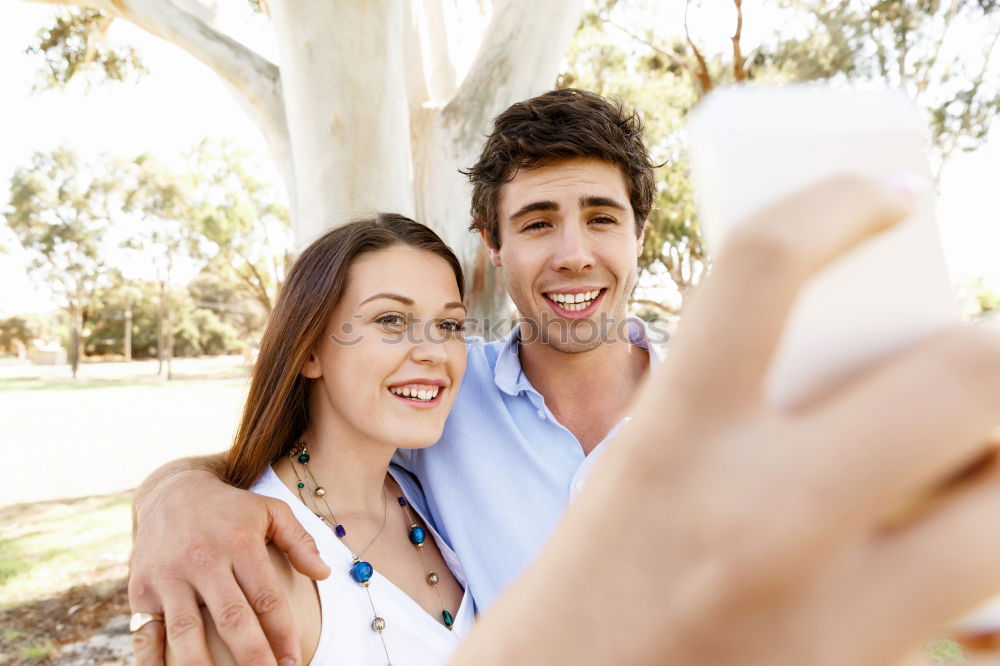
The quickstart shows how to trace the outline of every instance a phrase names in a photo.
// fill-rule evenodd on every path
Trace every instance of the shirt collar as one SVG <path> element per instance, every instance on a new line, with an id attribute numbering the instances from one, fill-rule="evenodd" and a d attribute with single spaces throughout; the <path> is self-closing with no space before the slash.
<path id="1" fill-rule="evenodd" d="M 495 385 L 502 391 L 511 395 L 516 395 L 521 391 L 534 389 L 522 370 L 518 353 L 520 341 L 520 324 L 516 324 L 499 350 L 494 372 Z M 662 361 L 662 353 L 658 346 L 652 346 L 649 341 L 647 325 L 640 318 L 630 315 L 627 319 L 627 330 L 629 341 L 633 344 L 647 351 L 650 359 L 650 368 L 654 370 Z"/>

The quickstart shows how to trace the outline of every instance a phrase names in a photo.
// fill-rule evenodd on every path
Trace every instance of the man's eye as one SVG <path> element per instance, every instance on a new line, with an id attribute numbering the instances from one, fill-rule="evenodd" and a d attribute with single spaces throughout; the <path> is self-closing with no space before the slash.
<path id="1" fill-rule="evenodd" d="M 542 229 L 549 226 L 549 223 L 543 220 L 539 220 L 530 223 L 523 227 L 522 231 L 531 231 L 535 230 Z"/>
<path id="2" fill-rule="evenodd" d="M 603 215 L 593 217 L 591 221 L 599 224 L 608 225 L 613 225 L 617 224 L 617 220 L 609 216 Z"/>
<path id="3" fill-rule="evenodd" d="M 406 326 L 406 318 L 402 315 L 394 313 L 390 313 L 381 315 L 375 319 L 375 322 L 387 328 L 401 328 Z"/>

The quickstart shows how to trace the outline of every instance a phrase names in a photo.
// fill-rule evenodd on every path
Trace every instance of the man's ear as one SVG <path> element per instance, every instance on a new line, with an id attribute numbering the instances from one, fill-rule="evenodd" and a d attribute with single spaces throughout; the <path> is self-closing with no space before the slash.
<path id="1" fill-rule="evenodd" d="M 641 257 L 643 253 L 645 239 L 647 230 L 649 227 L 649 223 L 645 221 L 638 237 L 637 248 L 637 257 Z"/>
<path id="2" fill-rule="evenodd" d="M 492 241 L 485 229 L 480 229 L 480 235 L 482 243 L 488 254 L 492 265 L 497 268 L 501 268 L 502 265 L 499 248 L 497 248 L 492 245 Z"/>
<path id="3" fill-rule="evenodd" d="M 300 374 L 307 378 L 314 379 L 319 379 L 322 375 L 322 369 L 318 358 L 315 352 L 310 352 L 308 360 L 304 362 L 300 370 Z"/>

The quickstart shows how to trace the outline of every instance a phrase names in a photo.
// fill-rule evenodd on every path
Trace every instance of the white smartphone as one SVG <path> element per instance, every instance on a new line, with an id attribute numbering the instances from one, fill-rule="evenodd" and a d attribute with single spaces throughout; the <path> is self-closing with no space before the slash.
<path id="1" fill-rule="evenodd" d="M 715 90 L 696 108 L 688 124 L 691 168 L 703 236 L 710 251 L 717 251 L 728 232 L 758 210 L 814 182 L 839 174 L 857 174 L 879 178 L 900 169 L 923 175 L 929 184 L 913 215 L 891 231 L 866 242 L 815 276 L 803 289 L 789 321 L 772 367 L 767 389 L 773 403 L 781 407 L 792 406 L 876 358 L 960 321 L 960 310 L 952 288 L 935 221 L 932 182 L 923 147 L 923 130 L 918 110 L 902 93 L 891 90 L 843 90 L 810 83 L 778 87 L 739 86 Z"/>
<path id="2" fill-rule="evenodd" d="M 923 126 L 917 108 L 900 92 L 889 90 L 845 90 L 810 84 L 781 87 L 740 86 L 714 91 L 696 108 L 689 122 L 691 168 L 703 236 L 710 251 L 717 251 L 729 231 L 761 208 L 809 184 L 842 173 L 879 177 L 901 170 L 920 173 L 932 183 L 923 147 Z M 779 407 L 792 406 L 876 358 L 960 321 L 961 317 L 935 223 L 933 187 L 929 186 L 911 216 L 892 230 L 867 241 L 811 279 L 800 294 L 782 338 L 768 378 L 768 397 Z M 1000 631 L 1000 598 L 952 624 L 954 630 L 971 634 Z"/>

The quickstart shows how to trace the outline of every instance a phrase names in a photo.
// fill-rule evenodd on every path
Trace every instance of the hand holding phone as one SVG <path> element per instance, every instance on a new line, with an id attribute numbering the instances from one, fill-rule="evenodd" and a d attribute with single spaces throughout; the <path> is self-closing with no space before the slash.
<path id="1" fill-rule="evenodd" d="M 910 218 L 851 252 L 813 278 L 799 296 L 770 370 L 767 395 L 778 408 L 793 407 L 871 362 L 960 321 L 960 314 L 951 284 L 934 217 L 934 190 L 923 147 L 924 133 L 918 110 L 902 93 L 890 90 L 839 90 L 814 84 L 782 87 L 736 87 L 714 91 L 694 112 L 689 123 L 692 171 L 703 236 L 710 251 L 717 251 L 730 231 L 766 206 L 820 180 L 844 174 L 924 182 L 921 198 Z M 990 634 L 1000 628 L 1000 599 L 955 623 L 952 628 L 970 635 Z"/>

